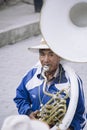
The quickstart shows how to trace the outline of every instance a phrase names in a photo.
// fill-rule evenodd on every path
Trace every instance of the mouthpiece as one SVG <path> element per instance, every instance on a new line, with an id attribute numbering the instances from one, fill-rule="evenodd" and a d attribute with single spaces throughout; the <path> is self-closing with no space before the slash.
<path id="1" fill-rule="evenodd" d="M 49 66 L 46 66 L 46 64 L 43 68 L 44 73 L 45 72 L 49 70 Z"/>
<path id="2" fill-rule="evenodd" d="M 49 70 L 49 66 L 45 65 L 46 66 L 43 66 L 41 75 L 46 79 L 45 74 L 45 72 Z"/>

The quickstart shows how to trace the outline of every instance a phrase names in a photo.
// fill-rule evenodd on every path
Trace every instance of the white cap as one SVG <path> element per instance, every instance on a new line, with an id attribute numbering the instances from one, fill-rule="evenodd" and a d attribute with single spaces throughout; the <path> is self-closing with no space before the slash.
<path id="1" fill-rule="evenodd" d="M 45 123 L 38 120 L 31 120 L 28 116 L 24 115 L 14 115 L 7 117 L 4 122 L 2 126 L 1 130 L 49 130 L 49 126 Z"/>
<path id="2" fill-rule="evenodd" d="M 34 46 L 29 47 L 28 49 L 49 49 L 49 46 L 48 46 L 46 41 L 42 38 L 39 44 Z"/>

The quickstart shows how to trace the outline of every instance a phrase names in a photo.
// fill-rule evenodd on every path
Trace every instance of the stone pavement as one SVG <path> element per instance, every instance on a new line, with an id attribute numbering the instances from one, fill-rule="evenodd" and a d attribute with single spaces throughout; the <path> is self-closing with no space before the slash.
<path id="1" fill-rule="evenodd" d="M 29 46 L 39 42 L 41 36 L 37 36 L 39 37 L 34 37 L 21 42 L 16 44 L 4 46 L 5 47 L 0 48 L 0 105 L 0 127 L 5 117 L 12 114 L 16 114 L 17 112 L 17 110 L 13 101 L 13 97 L 15 96 L 15 90 L 21 80 L 22 76 L 26 73 L 33 64 L 36 63 L 37 59 L 37 54 L 34 54 L 28 50 L 28 48 Z"/>
<path id="2" fill-rule="evenodd" d="M 0 49 L 0 128 L 5 118 L 6 117 L 13 114 L 17 114 L 17 109 L 13 101 L 13 99 L 15 95 L 15 91 L 17 87 L 25 73 L 29 70 L 32 65 L 37 62 L 38 56 L 38 54 L 28 50 L 27 48 L 31 45 L 34 45 L 38 43 L 41 38 L 41 35 L 37 36 L 35 36 L 23 41 L 16 44 L 11 45 L 7 45 L 1 48 Z M 78 74 L 79 74 L 82 79 L 84 83 L 84 88 L 86 103 L 86 108 L 87 106 L 87 63 L 70 63 L 68 62 L 69 65 L 75 69 Z M 87 126 L 86 128 L 83 130 L 87 130 Z"/>
<path id="3" fill-rule="evenodd" d="M 40 13 L 35 13 L 34 9 L 34 5 L 30 4 L 22 3 L 24 2 L 20 2 L 16 5 L 10 6 L 6 6 L 2 8 L 0 8 L 0 47 L 8 44 L 12 44 L 25 39 L 31 37 L 31 36 L 40 34 L 39 23 L 39 21 Z"/>

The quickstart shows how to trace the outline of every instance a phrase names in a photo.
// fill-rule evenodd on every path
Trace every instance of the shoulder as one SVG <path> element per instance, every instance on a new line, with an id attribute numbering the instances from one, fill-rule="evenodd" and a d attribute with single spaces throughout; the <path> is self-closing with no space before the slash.
<path id="1" fill-rule="evenodd" d="M 33 78 L 31 77 L 35 75 L 36 72 L 37 74 L 41 72 L 41 66 L 40 62 L 38 62 L 33 66 L 29 69 L 29 70 L 25 75 L 25 76 Z"/>
<path id="2" fill-rule="evenodd" d="M 22 83 L 23 81 L 25 85 L 29 80 L 31 80 L 32 79 L 34 75 L 40 73 L 41 71 L 41 64 L 39 62 L 37 63 L 33 66 L 26 72 L 22 78 Z"/>

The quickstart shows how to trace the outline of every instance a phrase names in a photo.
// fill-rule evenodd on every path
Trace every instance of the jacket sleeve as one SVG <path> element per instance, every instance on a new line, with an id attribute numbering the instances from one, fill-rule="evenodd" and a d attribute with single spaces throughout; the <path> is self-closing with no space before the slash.
<path id="1" fill-rule="evenodd" d="M 79 91 L 79 95 L 77 108 L 73 119 L 71 125 L 74 129 L 75 130 L 83 130 L 84 126 L 85 128 L 86 120 L 86 116 L 85 105 L 85 101 L 83 89 L 83 85 L 82 81 L 78 76 L 78 81 Z"/>
<path id="2" fill-rule="evenodd" d="M 21 83 L 16 90 L 16 97 L 14 98 L 14 102 L 15 102 L 18 109 L 19 114 L 24 114 L 28 115 L 31 111 L 30 103 L 31 105 L 29 98 L 29 94 L 26 88 L 25 87 L 24 79 L 25 80 L 24 78 Z"/>
<path id="3" fill-rule="evenodd" d="M 35 71 L 34 69 L 30 71 L 26 74 L 21 83 L 16 90 L 16 95 L 14 99 L 13 99 L 16 104 L 16 105 L 18 109 L 19 114 L 24 114 L 28 115 L 32 112 L 31 107 L 31 102 L 29 93 L 27 89 L 26 90 L 26 85 L 28 81 L 32 78 L 35 73 L 36 69 Z"/>

